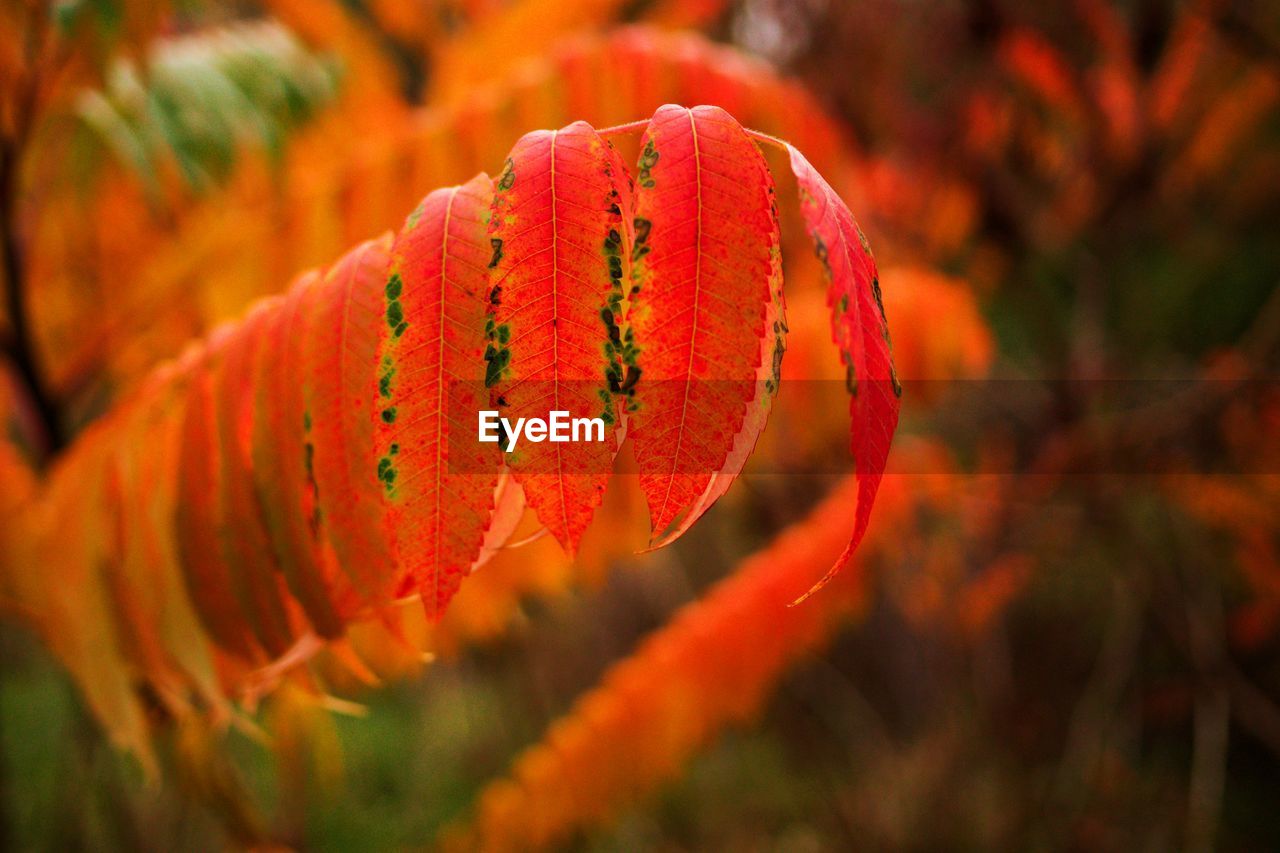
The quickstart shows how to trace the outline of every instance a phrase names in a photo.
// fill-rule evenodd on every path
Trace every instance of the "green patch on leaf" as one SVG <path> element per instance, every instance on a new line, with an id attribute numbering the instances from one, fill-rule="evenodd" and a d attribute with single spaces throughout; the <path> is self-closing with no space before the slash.
<path id="1" fill-rule="evenodd" d="M 388 326 L 395 330 L 404 320 L 404 315 L 401 303 L 397 300 L 393 300 L 388 305 L 386 311 L 386 318 Z"/>
<path id="2" fill-rule="evenodd" d="M 505 162 L 503 171 L 497 183 L 497 190 L 504 192 L 509 190 L 513 187 L 515 180 L 515 176 L 513 160 L 509 157 Z"/>
<path id="3" fill-rule="evenodd" d="M 485 387 L 490 388 L 500 381 L 506 374 L 511 358 L 510 350 L 504 346 L 497 346 L 490 344 L 486 349 L 484 356 L 486 363 Z"/>
<path id="4" fill-rule="evenodd" d="M 642 186 L 646 188 L 652 188 L 656 186 L 652 173 L 652 169 L 659 162 L 660 157 L 652 138 L 649 138 L 642 152 L 639 163 L 640 168 L 638 182 Z"/>
<path id="5" fill-rule="evenodd" d="M 832 281 L 833 275 L 829 260 L 829 251 L 823 239 L 815 232 L 813 236 L 816 255 L 822 264 L 828 281 Z"/>
<path id="6" fill-rule="evenodd" d="M 641 260 L 651 250 L 647 243 L 652 226 L 652 222 L 645 218 L 637 217 L 634 222 L 636 237 L 632 255 L 633 262 Z"/>
<path id="7" fill-rule="evenodd" d="M 397 271 L 391 274 L 385 288 L 385 294 L 388 301 L 393 302 L 400 298 L 403 288 L 403 282 L 401 277 Z"/>
<path id="8" fill-rule="evenodd" d="M 384 484 L 384 488 L 388 495 L 393 494 L 394 486 L 398 473 L 390 457 L 385 455 L 379 459 L 377 471 L 377 479 Z"/>

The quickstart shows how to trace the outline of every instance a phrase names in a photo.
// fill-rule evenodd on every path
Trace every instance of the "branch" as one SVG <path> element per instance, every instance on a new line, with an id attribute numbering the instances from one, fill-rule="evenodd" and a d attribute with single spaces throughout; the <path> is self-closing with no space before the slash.
<path id="1" fill-rule="evenodd" d="M 1227 4 L 1218 14 L 1213 16 L 1213 21 L 1219 33 L 1239 51 L 1258 61 L 1280 64 L 1280 44 L 1256 26 L 1242 11 Z"/>
<path id="2" fill-rule="evenodd" d="M 6 141 L 0 151 L 0 251 L 6 283 L 6 311 L 10 319 L 11 335 L 4 348 L 43 429 L 47 454 L 55 453 L 64 446 L 65 438 L 57 405 L 50 392 L 38 363 L 31 331 L 26 292 L 25 265 L 16 214 L 17 175 L 20 157 L 20 146 Z"/>
<path id="3" fill-rule="evenodd" d="M 45 36 L 45 26 L 38 26 L 26 41 L 27 67 L 31 70 L 18 96 L 11 136 L 0 139 L 0 263 L 6 285 L 5 306 L 12 332 L 4 347 L 5 354 L 12 363 L 43 431 L 45 458 L 62 449 L 66 440 L 58 407 L 40 367 L 32 334 L 27 293 L 26 267 L 17 209 L 22 158 L 33 126 L 41 80 L 38 63 Z"/>

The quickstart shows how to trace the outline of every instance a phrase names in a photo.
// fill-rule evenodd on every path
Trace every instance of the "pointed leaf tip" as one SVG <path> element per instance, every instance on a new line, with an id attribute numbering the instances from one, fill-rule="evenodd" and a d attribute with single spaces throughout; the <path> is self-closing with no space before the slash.
<path id="1" fill-rule="evenodd" d="M 828 278 L 832 335 L 846 367 L 846 383 L 850 394 L 851 448 L 856 468 L 858 502 L 850 545 L 831 569 L 796 605 L 830 581 L 846 564 L 865 534 L 899 417 L 901 389 L 893 364 L 889 332 L 882 302 L 877 269 L 867 241 L 844 201 L 794 146 L 787 145 L 791 166 L 798 183 L 802 214 Z"/>

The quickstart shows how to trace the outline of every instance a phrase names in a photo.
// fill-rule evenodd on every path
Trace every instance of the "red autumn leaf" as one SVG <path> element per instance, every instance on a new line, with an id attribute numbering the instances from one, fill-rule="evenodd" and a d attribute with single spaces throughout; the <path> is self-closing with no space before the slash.
<path id="1" fill-rule="evenodd" d="M 478 557 L 493 515 L 500 463 L 497 447 L 475 442 L 474 413 L 488 407 L 488 394 L 480 383 L 483 376 L 489 248 L 487 225 L 493 182 L 483 173 L 465 185 L 433 191 L 410 216 L 395 241 L 386 285 L 377 372 L 377 423 L 375 454 L 387 504 L 387 534 L 399 554 L 401 572 L 407 574 L 432 618 L 441 614 Z"/>
<path id="2" fill-rule="evenodd" d="M 558 131 L 538 131 L 525 135 L 512 150 L 497 184 L 490 223 L 492 320 L 486 378 L 495 406 L 506 418 L 545 417 L 552 411 L 567 411 L 572 418 L 602 417 L 606 424 L 605 442 L 522 443 L 506 458 L 537 517 L 571 554 L 602 498 L 610 473 L 617 419 L 608 379 L 617 368 L 603 345 L 616 333 L 626 250 L 621 203 L 626 192 L 626 173 L 608 143 L 586 124 L 578 122 Z"/>
<path id="3" fill-rule="evenodd" d="M 303 385 L 312 447 L 311 459 L 321 524 L 340 564 L 357 591 L 370 602 L 383 603 L 390 599 L 395 572 L 392 553 L 383 529 L 381 489 L 374 464 L 374 388 L 370 380 L 377 355 L 381 325 L 385 322 L 381 293 L 386 278 L 391 238 L 390 234 L 362 244 L 331 266 L 316 289 L 316 297 L 302 317 L 303 351 L 306 368 Z"/>
<path id="4" fill-rule="evenodd" d="M 236 594 L 237 587 L 220 542 L 217 524 L 221 486 L 220 446 L 216 440 L 209 360 L 219 357 L 217 351 L 229 333 L 213 338 L 204 350 L 191 356 L 185 415 L 182 426 L 179 459 L 179 493 L 174 518 L 179 559 L 190 596 L 202 621 L 220 646 L 245 659 L 255 659 L 259 653 L 245 623 L 242 603 Z"/>
<path id="5" fill-rule="evenodd" d="M 251 397 L 253 360 L 272 304 L 258 305 L 235 330 L 212 365 L 212 401 L 214 405 L 218 464 L 217 531 L 224 557 L 249 624 L 262 647 L 274 657 L 287 651 L 293 640 L 282 595 L 279 574 L 252 479 L 250 448 L 254 411 Z"/>
<path id="6" fill-rule="evenodd" d="M 769 280 L 771 298 L 766 308 L 765 321 L 766 335 L 758 342 L 759 355 L 756 379 L 752 386 L 753 396 L 748 402 L 745 417 L 733 440 L 732 447 L 719 471 L 712 474 L 704 490 L 687 512 L 660 537 L 651 542 L 649 550 L 663 547 L 681 537 L 717 501 L 726 493 L 750 457 L 767 422 L 778 387 L 787 331 L 781 257 L 775 250 Z"/>
<path id="7" fill-rule="evenodd" d="M 700 500 L 715 477 L 727 488 L 746 455 L 735 457 L 736 469 L 724 470 L 751 403 L 759 395 L 758 375 L 762 360 L 761 342 L 776 337 L 767 322 L 780 237 L 773 197 L 773 180 L 763 157 L 735 119 L 717 107 L 684 108 L 668 104 L 656 112 L 643 138 L 635 199 L 637 231 L 630 320 L 642 379 L 629 410 L 641 484 L 648 500 L 653 537 L 658 538 L 684 516 L 691 524 L 711 503 Z"/>
<path id="8" fill-rule="evenodd" d="M 333 638 L 341 635 L 354 598 L 350 586 L 332 560 L 327 560 L 313 524 L 315 504 L 314 485 L 310 462 L 311 422 L 303 395 L 304 352 L 302 311 L 316 296 L 322 275 L 318 271 L 301 276 L 269 316 L 255 364 L 254 421 L 251 453 L 254 480 L 274 554 L 287 584 L 318 635 Z"/>
<path id="9" fill-rule="evenodd" d="M 851 212 L 835 191 L 795 147 L 787 145 L 791 166 L 798 182 L 802 214 L 829 279 L 828 303 L 832 312 L 832 333 L 844 362 L 850 395 L 851 443 L 858 484 L 858 505 L 850 543 L 829 571 L 799 602 L 821 588 L 846 564 L 865 533 L 899 417 L 901 389 L 893 366 L 890 341 L 875 262 L 866 240 Z"/>

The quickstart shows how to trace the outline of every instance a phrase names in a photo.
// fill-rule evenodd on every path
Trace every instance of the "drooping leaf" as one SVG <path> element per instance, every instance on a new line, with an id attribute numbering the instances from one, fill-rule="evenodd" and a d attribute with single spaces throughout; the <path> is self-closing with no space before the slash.
<path id="1" fill-rule="evenodd" d="M 661 536 L 651 540 L 649 550 L 664 547 L 682 535 L 717 501 L 724 496 L 751 456 L 766 425 L 779 385 L 788 329 L 784 296 L 781 256 L 775 245 L 769 283 L 771 297 L 765 312 L 765 334 L 759 342 L 758 369 L 741 427 L 733 438 L 732 446 L 720 470 L 712 474 L 704 490 L 684 515 Z"/>
<path id="2" fill-rule="evenodd" d="M 506 458 L 538 518 L 571 554 L 603 496 L 616 447 L 617 415 L 608 379 L 617 369 L 607 349 L 621 307 L 625 246 L 622 206 L 626 175 L 611 147 L 587 124 L 579 122 L 557 131 L 538 131 L 525 135 L 513 148 L 495 192 L 490 225 L 492 322 L 485 358 L 494 407 L 510 420 L 522 417 L 547 418 L 550 411 L 567 411 L 571 418 L 601 418 L 605 424 L 604 442 L 523 442 Z"/>
<path id="3" fill-rule="evenodd" d="M 876 265 L 868 244 L 847 205 L 797 148 L 787 145 L 791 166 L 799 186 L 802 214 L 829 279 L 828 303 L 832 313 L 832 333 L 846 367 L 846 383 L 850 394 L 851 444 L 858 484 L 858 507 L 850 542 L 829 572 L 800 600 L 821 588 L 846 564 L 865 533 L 899 416 L 901 388 L 893 366 L 889 331 L 883 306 Z"/>
<path id="4" fill-rule="evenodd" d="M 276 560 L 294 597 L 319 635 L 331 638 L 342 635 L 344 615 L 350 615 L 350 603 L 355 598 L 349 583 L 331 559 L 314 523 L 316 508 L 310 432 L 312 423 L 304 397 L 304 367 L 302 311 L 317 297 L 321 275 L 319 271 L 301 275 L 265 320 L 266 326 L 254 366 L 254 408 L 251 455 L 254 483 Z"/>
<path id="5" fill-rule="evenodd" d="M 487 236 L 493 182 L 483 173 L 464 185 L 433 191 L 409 217 L 393 245 L 389 272 L 384 288 L 384 313 L 377 362 L 377 430 L 374 453 L 387 505 L 387 532 L 399 555 L 401 571 L 407 573 L 431 617 L 441 614 L 478 557 L 492 518 L 501 462 L 497 446 L 475 442 L 474 414 L 488 407 L 488 394 L 483 385 L 488 266 L 492 252 Z"/>
<path id="6" fill-rule="evenodd" d="M 243 588 L 235 579 L 236 568 L 230 565 L 219 534 L 220 497 L 223 489 L 220 447 L 216 432 L 211 361 L 221 357 L 220 350 L 232 333 L 224 327 L 217 331 L 205 347 L 188 355 L 189 384 L 181 432 L 179 462 L 179 491 L 174 520 L 179 559 L 189 595 L 209 632 L 223 648 L 247 660 L 258 660 L 261 654 L 246 623 L 247 602 L 242 596 Z"/>
<path id="7" fill-rule="evenodd" d="M 120 424 L 117 417 L 82 434 L 76 448 L 46 484 L 48 499 L 37 508 L 37 527 L 31 540 L 36 552 L 18 562 L 19 598 L 45 618 L 36 625 L 46 643 L 70 671 L 88 703 L 117 747 L 132 751 L 152 778 L 157 773 L 145 712 L 134 684 L 126 637 L 113 612 L 107 574 L 117 571 L 118 559 L 111 530 L 115 511 L 107 485 L 108 467 L 113 435 L 110 428 Z"/>
<path id="8" fill-rule="evenodd" d="M 121 441 L 115 459 L 117 494 L 116 503 L 123 539 L 119 560 L 120 579 L 141 614 L 131 618 L 150 622 L 152 627 L 133 625 L 135 632 L 154 632 L 150 641 L 160 648 L 160 673 L 148 672 L 159 696 L 172 697 L 193 690 L 211 707 L 219 710 L 226 704 L 219 687 L 207 634 L 203 629 L 181 577 L 173 521 L 177 498 L 179 438 L 182 425 L 181 410 L 175 406 L 184 387 L 178 366 L 167 365 L 155 373 L 141 393 L 135 411 Z"/>
<path id="9" fill-rule="evenodd" d="M 320 521 L 328 541 L 357 592 L 374 604 L 390 600 L 395 577 L 393 556 L 383 525 L 382 484 L 376 477 L 374 446 L 374 411 L 376 388 L 371 380 L 377 363 L 380 328 L 386 321 L 382 295 L 390 258 L 391 234 L 361 244 L 329 268 L 302 317 L 305 416 L 304 427 L 310 430 L 310 457 Z"/>
<path id="10" fill-rule="evenodd" d="M 642 378 L 629 405 L 635 451 L 655 539 L 692 510 L 714 478 L 733 480 L 746 457 L 736 458 L 737 468 L 725 467 L 757 389 L 763 341 L 776 339 L 777 332 L 767 325 L 781 240 L 773 198 L 773 181 L 762 155 L 734 118 L 717 107 L 686 108 L 667 105 L 656 112 L 642 142 L 636 194 L 636 241 L 630 321 L 638 353 L 625 352 Z"/>
<path id="11" fill-rule="evenodd" d="M 215 412 L 219 491 L 217 509 L 217 533 L 225 559 L 245 607 L 245 614 L 260 644 L 273 657 L 284 654 L 296 638 L 286 611 L 283 580 L 272 550 L 258 496 L 253 485 L 251 447 L 253 420 L 258 415 L 252 404 L 252 369 L 266 321 L 278 303 L 270 300 L 255 307 L 228 340 L 213 368 L 212 391 Z"/>

